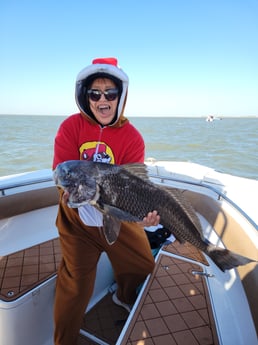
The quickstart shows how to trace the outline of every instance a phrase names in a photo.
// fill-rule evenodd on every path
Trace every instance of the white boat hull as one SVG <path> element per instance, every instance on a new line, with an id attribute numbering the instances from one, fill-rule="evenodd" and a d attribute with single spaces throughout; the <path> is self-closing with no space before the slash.
<path id="1" fill-rule="evenodd" d="M 258 181 L 250 180 L 219 173 L 206 167 L 190 163 L 178 162 L 148 162 L 153 182 L 186 190 L 186 195 L 194 204 L 202 221 L 205 234 L 213 243 L 222 246 L 226 244 L 235 252 L 258 260 L 258 237 L 257 233 L 258 215 L 251 195 L 258 195 Z M 25 249 L 58 237 L 55 221 L 57 210 L 57 193 L 51 179 L 52 174 L 50 170 L 36 172 L 0 178 L 0 187 L 3 195 L 0 199 L 1 214 L 0 225 L 0 257 L 2 258 Z M 226 345 L 237 344 L 257 344 L 257 337 L 254 322 L 258 317 L 254 306 L 258 301 L 253 291 L 257 291 L 255 286 L 250 286 L 256 281 L 257 286 L 257 263 L 252 263 L 235 270 L 222 273 L 208 257 L 209 266 L 201 265 L 207 283 L 220 344 Z M 10 344 L 15 345 L 53 345 L 53 305 L 56 276 L 52 277 L 13 301 L 0 300 L 0 345 Z M 94 293 L 88 309 L 94 306 L 107 292 L 114 280 L 111 264 L 104 253 L 99 263 Z M 122 344 L 124 335 L 133 317 L 132 312 L 116 344 Z M 235 228 L 236 234 L 232 235 L 231 227 Z M 138 303 L 144 291 L 143 289 L 138 298 Z M 242 246 L 242 240 L 248 244 Z M 46 202 L 42 206 L 42 198 Z M 164 255 L 161 249 L 159 255 Z"/>

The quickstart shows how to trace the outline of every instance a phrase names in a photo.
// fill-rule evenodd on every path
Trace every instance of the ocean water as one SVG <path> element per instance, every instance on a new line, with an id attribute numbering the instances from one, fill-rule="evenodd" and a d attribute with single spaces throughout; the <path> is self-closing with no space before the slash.
<path id="1" fill-rule="evenodd" d="M 152 157 L 158 160 L 188 161 L 205 165 L 222 172 L 244 177 L 258 179 L 258 118 L 225 118 L 208 123 L 205 118 L 157 117 L 131 117 L 130 120 L 142 134 L 145 140 L 146 148 L 146 158 Z M 65 117 L 58 116 L 0 115 L 0 153 L 1 159 L 0 176 L 41 169 L 51 168 L 53 153 L 53 144 L 56 131 Z"/>

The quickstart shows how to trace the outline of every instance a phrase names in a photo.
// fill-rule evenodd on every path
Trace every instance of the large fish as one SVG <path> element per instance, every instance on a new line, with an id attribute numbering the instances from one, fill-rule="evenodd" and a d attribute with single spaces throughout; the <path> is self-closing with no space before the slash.
<path id="1" fill-rule="evenodd" d="M 54 180 L 57 185 L 69 193 L 68 206 L 76 208 L 85 204 L 91 204 L 103 214 L 103 223 L 104 233 L 109 244 L 114 243 L 118 236 L 120 228 L 121 221 L 137 222 L 142 220 L 150 211 L 157 210 L 160 217 L 160 222 L 165 228 L 170 229 L 174 236 L 182 243 L 187 241 L 208 255 L 222 271 L 254 261 L 247 258 L 218 247 L 214 246 L 203 237 L 202 228 L 199 220 L 191 204 L 184 198 L 182 193 L 179 189 L 173 188 L 168 190 L 163 187 L 149 181 L 147 177 L 147 169 L 144 164 L 114 165 L 89 161 L 81 161 L 74 160 L 64 162 L 58 165 L 54 172 Z"/>

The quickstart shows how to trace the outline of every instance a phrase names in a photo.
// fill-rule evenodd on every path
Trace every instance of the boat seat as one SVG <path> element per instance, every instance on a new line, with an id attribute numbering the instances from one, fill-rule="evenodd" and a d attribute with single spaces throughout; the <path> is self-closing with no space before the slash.
<path id="1" fill-rule="evenodd" d="M 0 207 L 1 211 L 0 215 L 0 219 L 8 218 L 27 212 L 45 207 L 52 206 L 58 204 L 59 194 L 57 189 L 54 185 L 50 187 L 47 187 L 18 193 L 9 195 L 0 196 Z"/>

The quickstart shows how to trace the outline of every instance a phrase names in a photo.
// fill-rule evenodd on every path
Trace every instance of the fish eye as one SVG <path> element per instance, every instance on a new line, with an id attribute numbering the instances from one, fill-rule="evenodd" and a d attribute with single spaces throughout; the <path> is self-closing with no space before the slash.
<path id="1" fill-rule="evenodd" d="M 66 169 L 65 172 L 66 176 L 72 176 L 71 170 L 70 169 Z"/>

